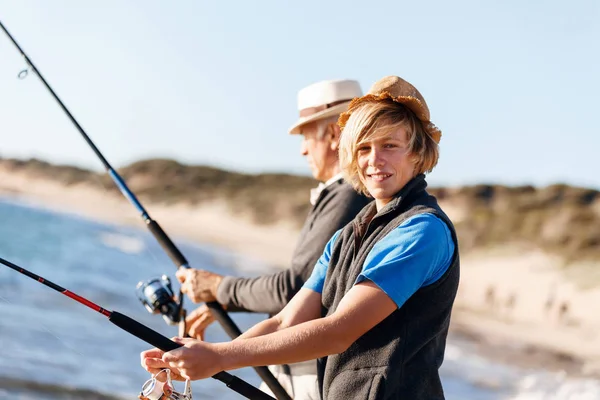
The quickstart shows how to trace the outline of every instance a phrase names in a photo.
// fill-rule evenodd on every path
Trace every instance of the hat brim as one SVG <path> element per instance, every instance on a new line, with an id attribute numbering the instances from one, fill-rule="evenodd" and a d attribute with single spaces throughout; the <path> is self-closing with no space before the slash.
<path id="1" fill-rule="evenodd" d="M 411 96 L 400 96 L 394 97 L 388 92 L 386 91 L 379 94 L 368 94 L 359 98 L 353 99 L 348 107 L 348 110 L 342 113 L 338 121 L 339 126 L 343 130 L 352 112 L 364 103 L 371 102 L 392 101 L 403 105 L 413 112 L 417 118 L 421 121 L 425 130 L 432 138 L 435 142 L 439 144 L 442 135 L 441 130 L 434 125 L 429 119 L 429 112 L 423 104 L 418 98 Z"/>
<path id="2" fill-rule="evenodd" d="M 302 126 L 314 121 L 320 120 L 338 115 L 347 110 L 350 103 L 350 101 L 341 103 L 331 107 L 310 115 L 305 117 L 301 117 L 291 126 L 289 130 L 289 134 L 301 134 L 301 128 Z"/>

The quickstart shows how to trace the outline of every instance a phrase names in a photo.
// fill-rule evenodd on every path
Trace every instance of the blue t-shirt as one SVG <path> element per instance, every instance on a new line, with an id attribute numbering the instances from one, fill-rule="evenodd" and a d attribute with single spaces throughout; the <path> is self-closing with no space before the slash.
<path id="1" fill-rule="evenodd" d="M 409 218 L 375 244 L 365 259 L 361 272 L 354 283 L 359 283 L 367 279 L 373 282 L 395 302 L 398 308 L 420 288 L 434 283 L 444 274 L 451 264 L 455 248 L 449 228 L 443 221 L 430 213 L 423 213 Z M 342 230 L 338 230 L 327 244 L 310 277 L 305 283 L 303 287 L 314 291 L 318 293 L 322 293 L 324 283 L 331 256 L 332 248 Z"/>

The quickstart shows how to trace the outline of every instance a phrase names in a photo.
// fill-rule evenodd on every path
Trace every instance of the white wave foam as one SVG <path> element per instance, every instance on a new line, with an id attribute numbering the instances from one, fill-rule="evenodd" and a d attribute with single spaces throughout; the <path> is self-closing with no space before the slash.
<path id="1" fill-rule="evenodd" d="M 525 376 L 517 385 L 517 393 L 506 400 L 596 400 L 600 399 L 600 381 L 588 378 L 569 378 L 563 373 L 536 373 Z"/>
<path id="2" fill-rule="evenodd" d="M 115 248 L 125 253 L 132 254 L 139 254 L 144 250 L 145 246 L 144 242 L 138 238 L 117 233 L 104 232 L 100 235 L 100 239 L 103 244 L 109 247 Z"/>

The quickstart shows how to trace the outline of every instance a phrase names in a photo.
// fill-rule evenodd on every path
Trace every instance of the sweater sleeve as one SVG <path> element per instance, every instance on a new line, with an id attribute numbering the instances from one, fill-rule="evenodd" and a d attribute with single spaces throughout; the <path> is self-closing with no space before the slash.
<path id="1" fill-rule="evenodd" d="M 219 286 L 217 293 L 217 302 L 227 306 L 228 311 L 247 311 L 274 314 L 282 310 L 291 299 L 302 287 L 304 283 L 310 276 L 327 243 L 334 233 L 350 222 L 369 200 L 358 194 L 348 184 L 344 184 L 340 187 L 328 194 L 316 204 L 313 217 L 306 221 L 309 227 L 305 227 L 296 247 L 290 268 L 271 274 L 253 278 L 225 277 Z"/>

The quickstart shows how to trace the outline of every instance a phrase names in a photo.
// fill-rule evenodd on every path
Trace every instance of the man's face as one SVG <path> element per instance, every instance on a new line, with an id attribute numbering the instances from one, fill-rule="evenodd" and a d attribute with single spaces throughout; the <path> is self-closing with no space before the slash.
<path id="1" fill-rule="evenodd" d="M 308 164 L 311 169 L 313 177 L 318 180 L 324 182 L 331 178 L 331 172 L 337 160 L 336 156 L 337 144 L 333 144 L 331 135 L 322 131 L 328 129 L 325 124 L 316 121 L 305 125 L 301 130 L 302 141 L 301 148 L 301 154 L 307 157 Z"/>

